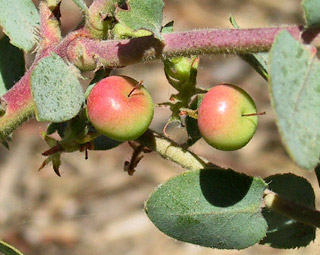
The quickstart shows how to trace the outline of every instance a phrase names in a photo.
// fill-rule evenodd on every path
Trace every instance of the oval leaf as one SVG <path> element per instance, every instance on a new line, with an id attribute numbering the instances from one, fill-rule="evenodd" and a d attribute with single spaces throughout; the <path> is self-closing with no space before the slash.
<path id="1" fill-rule="evenodd" d="M 0 0 L 0 25 L 3 27 L 4 33 L 8 35 L 11 41 L 10 42 L 17 47 L 27 51 L 31 50 L 34 45 L 36 41 L 35 31 L 40 25 L 40 17 L 38 12 L 35 6 L 31 0 L 22 0 L 16 1 Z"/>
<path id="2" fill-rule="evenodd" d="M 78 114 L 84 101 L 84 94 L 78 78 L 79 75 L 76 69 L 67 65 L 58 55 L 53 54 L 40 60 L 31 75 L 31 85 L 32 95 L 35 102 L 37 120 L 41 121 L 62 122 L 72 118 Z"/>
<path id="3" fill-rule="evenodd" d="M 295 221 L 268 209 L 264 207 L 263 214 L 268 223 L 268 227 L 267 236 L 259 244 L 269 244 L 271 247 L 285 249 L 292 248 L 305 247 L 312 241 L 315 239 L 315 227 L 309 226 Z M 270 189 L 288 200 L 304 205 L 311 208 L 315 208 L 315 197 L 313 189 L 311 185 L 308 181 L 301 177 L 296 176 L 292 174 L 286 174 L 282 175 L 278 174 L 269 177 L 264 180 L 269 184 L 269 189 Z"/>
<path id="4" fill-rule="evenodd" d="M 141 29 L 149 31 L 153 33 L 156 38 L 161 39 L 160 33 L 162 24 L 162 14 L 164 5 L 163 0 L 127 0 L 128 10 L 125 10 L 118 7 L 116 13 L 116 17 L 119 22 L 134 31 L 140 30 Z"/>
<path id="5" fill-rule="evenodd" d="M 23 75 L 25 71 L 25 64 L 23 52 L 14 46 L 10 44 L 8 36 L 4 36 L 0 41 L 0 97 L 16 83 Z"/>
<path id="6" fill-rule="evenodd" d="M 21 252 L 7 243 L 3 241 L 0 241 L 0 252 L 5 255 L 24 255 Z"/>
<path id="7" fill-rule="evenodd" d="M 320 1 L 318 0 L 304 0 L 302 3 L 302 4 L 304 11 L 307 24 L 308 27 L 319 27 L 320 25 L 320 11 L 319 13 L 320 7 Z"/>
<path id="8" fill-rule="evenodd" d="M 315 53 L 298 42 L 286 31 L 282 31 L 276 38 L 271 50 L 270 57 L 271 66 L 270 69 L 270 96 L 273 107 L 276 113 L 277 123 L 281 136 L 283 142 L 289 154 L 297 163 L 301 167 L 307 169 L 312 169 L 317 165 L 320 155 L 320 63 Z"/>
<path id="9" fill-rule="evenodd" d="M 161 231 L 170 236 L 179 240 L 208 247 L 223 249 L 243 249 L 252 245 L 258 242 L 265 236 L 267 228 L 266 222 L 262 216 L 261 209 L 262 198 L 266 185 L 262 179 L 250 177 L 230 170 L 214 169 L 205 169 L 186 172 L 171 179 L 156 189 L 146 203 L 145 210 L 150 219 Z"/>

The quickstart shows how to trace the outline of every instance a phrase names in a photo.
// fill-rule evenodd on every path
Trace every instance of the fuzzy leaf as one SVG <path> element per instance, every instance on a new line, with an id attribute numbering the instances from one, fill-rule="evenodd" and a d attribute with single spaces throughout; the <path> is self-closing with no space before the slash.
<path id="1" fill-rule="evenodd" d="M 21 252 L 14 247 L 3 241 L 0 241 L 0 252 L 5 255 L 24 255 Z"/>
<path id="2" fill-rule="evenodd" d="M 128 10 L 125 10 L 118 7 L 116 11 L 116 18 L 121 24 L 126 26 L 132 30 L 133 32 L 141 29 L 149 31 L 153 33 L 156 38 L 161 39 L 160 30 L 161 32 L 162 18 L 162 14 L 164 5 L 163 0 L 128 0 L 127 2 L 128 6 Z"/>
<path id="3" fill-rule="evenodd" d="M 303 247 L 307 246 L 310 242 L 314 240 L 316 231 L 315 227 L 309 226 L 295 221 L 268 209 L 264 208 L 263 210 L 263 214 L 268 223 L 268 227 L 267 236 L 259 243 L 270 245 L 271 247 L 283 249 L 289 249 Z M 279 175 L 274 175 L 267 178 L 264 180 L 269 184 L 268 188 L 287 199 L 311 208 L 315 208 L 315 197 L 313 189 L 310 183 L 306 179 L 290 174 L 286 174 L 282 175 L 278 174 Z"/>
<path id="4" fill-rule="evenodd" d="M 32 95 L 34 99 L 36 108 L 36 116 L 39 121 L 62 122 L 72 118 L 78 114 L 84 101 L 84 94 L 78 78 L 79 74 L 77 69 L 67 65 L 60 57 L 52 53 L 51 55 L 40 60 L 31 75 L 31 83 Z"/>
<path id="5" fill-rule="evenodd" d="M 281 136 L 283 142 L 289 154 L 297 163 L 300 167 L 310 170 L 317 165 L 320 155 L 320 63 L 316 56 L 315 48 L 308 48 L 297 41 L 286 31 L 282 31 L 276 38 L 271 50 L 270 64 L 270 96 L 273 107 L 276 113 L 277 123 Z"/>
<path id="6" fill-rule="evenodd" d="M 304 11 L 307 24 L 308 27 L 319 27 L 320 25 L 320 1 L 318 0 L 304 0 L 302 3 L 302 4 Z"/>
<path id="7" fill-rule="evenodd" d="M 0 97 L 8 90 L 23 76 L 25 69 L 25 64 L 23 52 L 14 46 L 10 44 L 8 36 L 4 36 L 0 41 Z"/>
<path id="8" fill-rule="evenodd" d="M 36 42 L 36 37 L 35 33 L 36 29 L 40 26 L 40 17 L 38 12 L 35 6 L 31 0 L 22 0 L 16 1 L 0 0 L 0 24 L 2 27 L 5 34 L 7 34 L 10 39 L 10 42 L 17 47 L 27 51 L 31 50 Z"/>
<path id="9" fill-rule="evenodd" d="M 243 249 L 252 245 L 258 242 L 266 235 L 267 225 L 261 213 L 261 206 L 263 193 L 266 187 L 265 183 L 262 179 L 250 177 L 230 170 L 216 169 L 206 169 L 200 170 L 185 172 L 167 181 L 156 189 L 146 203 L 145 210 L 150 219 L 161 231 L 170 236 L 179 240 L 203 246 L 221 249 Z"/>

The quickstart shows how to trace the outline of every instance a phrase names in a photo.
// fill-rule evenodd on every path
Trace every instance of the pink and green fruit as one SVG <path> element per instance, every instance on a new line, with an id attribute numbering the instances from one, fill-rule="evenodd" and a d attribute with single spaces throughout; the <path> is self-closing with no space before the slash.
<path id="1" fill-rule="evenodd" d="M 148 128 L 153 118 L 154 108 L 152 98 L 145 88 L 132 78 L 124 76 L 111 76 L 103 79 L 94 86 L 87 99 L 87 111 L 89 119 L 96 130 L 106 136 L 119 141 L 124 141 L 136 139 L 144 133 Z"/>
<path id="2" fill-rule="evenodd" d="M 256 107 L 254 102 L 250 96 L 241 88 L 230 84 L 221 84 L 211 88 L 204 96 L 198 110 L 198 126 L 202 137 L 212 146 L 218 149 L 228 151 L 240 149 L 248 143 L 255 133 L 258 120 Z"/>

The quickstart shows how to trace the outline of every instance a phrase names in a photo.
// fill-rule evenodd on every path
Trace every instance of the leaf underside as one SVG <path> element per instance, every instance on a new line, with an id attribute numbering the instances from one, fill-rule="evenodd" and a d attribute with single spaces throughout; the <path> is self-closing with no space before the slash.
<path id="1" fill-rule="evenodd" d="M 316 57 L 315 48 L 308 48 L 297 41 L 286 31 L 282 31 L 276 38 L 270 54 L 270 96 L 273 107 L 276 113 L 277 124 L 281 135 L 282 140 L 289 154 L 296 162 L 301 167 L 309 170 L 314 168 L 318 162 L 320 154 L 320 62 Z"/>
<path id="2" fill-rule="evenodd" d="M 319 27 L 320 25 L 320 11 L 319 13 L 320 7 L 320 1 L 318 0 L 304 0 L 302 3 L 302 4 L 304 11 L 307 24 L 308 27 Z"/>
<path id="3" fill-rule="evenodd" d="M 27 52 L 30 51 L 36 42 L 36 31 L 40 25 L 40 17 L 38 12 L 35 6 L 31 0 L 22 0 L 16 1 L 0 0 L 0 24 L 3 29 L 5 34 L 10 38 L 10 42 L 17 47 L 22 49 Z"/>

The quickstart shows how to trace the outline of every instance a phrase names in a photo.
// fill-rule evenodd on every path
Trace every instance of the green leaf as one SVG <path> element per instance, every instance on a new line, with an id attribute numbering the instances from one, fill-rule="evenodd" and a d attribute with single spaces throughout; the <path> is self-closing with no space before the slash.
<path id="1" fill-rule="evenodd" d="M 35 6 L 31 0 L 22 0 L 16 1 L 0 0 L 0 24 L 2 27 L 5 34 L 7 34 L 10 39 L 10 42 L 17 47 L 27 51 L 31 50 L 36 42 L 36 31 L 40 25 L 40 17 L 38 12 Z"/>
<path id="2" fill-rule="evenodd" d="M 181 241 L 189 242 L 203 246 L 221 249 L 243 249 L 253 245 L 258 242 L 266 235 L 267 225 L 261 213 L 261 206 L 263 193 L 266 187 L 265 182 L 259 178 L 253 178 L 230 170 L 216 169 L 208 169 L 185 172 L 171 179 L 157 188 L 152 194 L 146 203 L 145 210 L 147 214 L 156 227 L 166 234 Z"/>
<path id="3" fill-rule="evenodd" d="M 88 15 L 89 11 L 87 6 L 84 0 L 73 0 L 73 1 L 80 9 L 83 14 Z"/>
<path id="4" fill-rule="evenodd" d="M 116 18 L 122 25 L 126 26 L 134 32 L 140 30 L 145 30 L 149 31 L 153 33 L 155 37 L 161 40 L 161 34 L 160 34 L 162 22 L 162 15 L 164 4 L 162 0 L 127 0 L 128 10 L 125 10 L 118 7 L 116 11 Z"/>
<path id="5" fill-rule="evenodd" d="M 315 169 L 315 172 L 317 179 L 319 187 L 320 187 L 320 165 L 319 163 Z"/>
<path id="6" fill-rule="evenodd" d="M 187 142 L 188 146 L 191 146 L 198 141 L 202 137 L 199 130 L 197 122 L 197 119 L 187 116 L 186 121 L 186 129 L 188 134 L 188 138 Z M 194 99 L 189 107 L 193 110 L 194 110 L 198 109 L 203 98 L 204 94 L 198 94 Z"/>
<path id="7" fill-rule="evenodd" d="M 123 143 L 112 139 L 103 135 L 100 135 L 95 139 L 93 143 L 94 145 L 94 150 L 109 150 L 114 148 Z"/>
<path id="8" fill-rule="evenodd" d="M 14 46 L 10 44 L 8 36 L 4 36 L 0 41 L 0 96 L 6 93 L 6 91 L 10 89 L 23 75 L 25 71 L 25 64 L 23 52 Z"/>
<path id="9" fill-rule="evenodd" d="M 297 41 L 286 31 L 282 31 L 276 38 L 271 50 L 270 63 L 270 95 L 272 104 L 276 114 L 277 124 L 281 135 L 282 141 L 291 157 L 296 161 L 299 166 L 308 170 L 312 169 L 317 165 L 320 155 L 320 63 L 312 49 L 301 44 Z"/>
<path id="10" fill-rule="evenodd" d="M 0 252 L 5 255 L 23 255 L 20 251 L 15 248 L 7 243 L 3 241 L 0 241 Z"/>
<path id="11" fill-rule="evenodd" d="M 268 63 L 269 53 L 267 52 L 263 52 L 259 53 L 256 53 L 240 55 L 238 56 L 240 57 L 253 67 L 267 82 L 268 80 L 268 73 L 267 71 L 268 67 Z M 234 17 L 231 15 L 229 18 L 230 21 L 234 28 L 239 29 L 240 29 Z"/>
<path id="12" fill-rule="evenodd" d="M 307 24 L 308 27 L 319 27 L 320 25 L 320 1 L 318 0 L 304 0 L 302 3 L 302 4 L 304 11 Z"/>
<path id="13" fill-rule="evenodd" d="M 78 70 L 71 66 L 68 66 L 58 55 L 52 54 L 51 55 L 40 60 L 31 75 L 31 87 L 33 98 L 35 102 L 37 120 L 41 121 L 62 122 L 70 119 L 77 115 L 80 110 L 82 105 L 84 102 L 84 94 L 78 78 L 79 75 Z"/>
<path id="14" fill-rule="evenodd" d="M 3 141 L 1 142 L 4 147 L 8 150 L 10 149 L 8 141 Z"/>
<path id="15" fill-rule="evenodd" d="M 46 135 L 50 135 L 56 132 L 57 132 L 62 139 L 64 136 L 64 134 L 68 124 L 67 122 L 63 122 L 59 123 L 50 123 L 50 124 L 47 129 Z"/>
<path id="16" fill-rule="evenodd" d="M 315 227 L 309 226 L 302 224 L 268 209 L 264 208 L 263 211 L 263 215 L 267 221 L 268 227 L 267 236 L 259 243 L 269 245 L 275 248 L 288 249 L 302 247 L 306 246 L 315 239 Z M 286 174 L 282 175 L 278 174 L 269 177 L 264 180 L 269 184 L 269 189 L 280 195 L 284 198 L 306 206 L 311 208 L 315 208 L 315 197 L 313 189 L 309 182 L 303 178 L 290 174 Z"/>
<path id="17" fill-rule="evenodd" d="M 165 25 L 163 26 L 161 32 L 164 33 L 170 33 L 174 32 L 174 26 L 173 28 L 174 24 L 174 21 L 171 21 L 169 22 Z"/>

